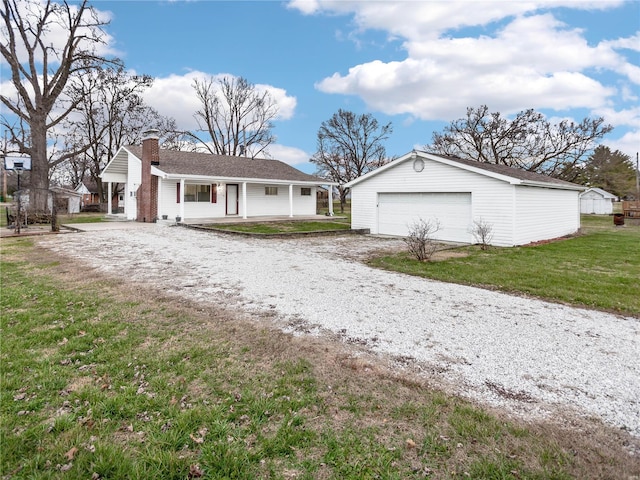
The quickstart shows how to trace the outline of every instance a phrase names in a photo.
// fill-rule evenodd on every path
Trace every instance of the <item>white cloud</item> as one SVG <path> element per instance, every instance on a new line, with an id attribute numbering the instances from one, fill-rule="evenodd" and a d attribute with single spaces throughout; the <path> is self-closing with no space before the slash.
<path id="1" fill-rule="evenodd" d="M 626 109 L 618 110 L 617 111 L 611 108 L 606 108 L 594 110 L 594 114 L 603 117 L 607 123 L 610 123 L 622 127 L 627 127 L 634 128 L 640 131 L 640 106 L 634 106 L 636 107 Z M 638 144 L 640 147 L 640 142 Z"/>
<path id="2" fill-rule="evenodd" d="M 615 136 L 617 128 L 625 132 L 618 138 L 610 138 L 608 135 L 601 143 L 608 146 L 613 150 L 619 150 L 635 160 L 635 157 L 640 148 L 640 106 L 634 106 L 634 107 L 617 110 L 611 108 L 595 109 L 592 114 L 605 118 L 605 122 L 615 126 L 613 133 Z"/>
<path id="3" fill-rule="evenodd" d="M 167 77 L 161 77 L 155 78 L 152 87 L 147 90 L 144 95 L 145 102 L 154 108 L 161 114 L 175 119 L 177 123 L 178 128 L 182 130 L 195 130 L 197 125 L 193 115 L 201 107 L 192 87 L 193 83 L 196 78 L 204 78 L 206 74 L 196 71 L 192 71 L 182 75 L 171 74 Z"/>
<path id="4" fill-rule="evenodd" d="M 569 7 L 573 9 L 598 10 L 613 8 L 621 4 L 625 0 L 595 0 L 589 1 L 561 0 L 513 1 L 404 1 L 372 0 L 366 1 L 356 0 L 291 0 L 288 4 L 289 8 L 298 10 L 305 15 L 318 14 L 342 15 L 353 14 L 355 23 L 360 30 L 375 29 L 389 32 L 393 36 L 415 41 L 438 37 L 441 33 L 466 27 L 482 26 L 511 17 L 525 14 L 543 8 Z"/>
<path id="5" fill-rule="evenodd" d="M 311 156 L 306 152 L 298 148 L 277 144 L 273 144 L 268 147 L 269 154 L 268 158 L 276 159 L 293 166 L 300 165 L 308 162 Z"/>
<path id="6" fill-rule="evenodd" d="M 589 45 L 580 29 L 569 28 L 550 14 L 521 16 L 522 12 L 533 10 L 542 3 L 528 2 L 396 2 L 385 4 L 359 2 L 351 4 L 360 25 L 370 28 L 384 28 L 405 38 L 406 60 L 385 63 L 377 60 L 352 67 L 346 74 L 336 73 L 315 84 L 321 92 L 360 96 L 370 108 L 389 114 L 407 114 L 423 120 L 450 119 L 461 115 L 467 107 L 486 104 L 503 113 L 512 113 L 527 108 L 562 110 L 573 108 L 604 108 L 619 89 L 602 83 L 589 75 L 592 70 L 617 72 L 635 83 L 640 75 L 640 68 L 630 63 L 615 51 L 612 43 L 602 42 L 596 46 Z M 499 19 L 508 20 L 500 29 L 475 37 L 468 36 L 459 38 L 441 35 L 446 28 L 485 24 Z M 627 46 L 627 41 L 619 40 L 615 46 Z M 603 2 L 604 7 L 613 6 L 615 2 Z"/>
<path id="7" fill-rule="evenodd" d="M 315 0 L 291 0 L 288 4 L 288 8 L 297 9 L 302 13 L 306 15 L 310 15 L 318 12 L 321 8 L 319 2 Z"/>
<path id="8" fill-rule="evenodd" d="M 614 48 L 619 49 L 628 49 L 636 52 L 640 51 L 640 31 L 633 36 L 626 38 L 622 38 L 610 41 L 602 42 Z"/>
<path id="9" fill-rule="evenodd" d="M 182 75 L 172 74 L 167 77 L 156 77 L 152 87 L 145 92 L 144 97 L 145 101 L 163 115 L 171 117 L 175 119 L 179 128 L 185 130 L 194 130 L 198 127 L 194 117 L 195 112 L 202 107 L 193 88 L 194 80 L 214 77 L 214 79 L 232 75 L 224 73 L 212 74 L 196 71 L 191 71 Z M 287 94 L 286 90 L 269 85 L 261 84 L 254 85 L 258 91 L 268 91 L 277 104 L 279 110 L 277 120 L 286 120 L 293 117 L 297 102 L 296 98 Z"/>
<path id="10" fill-rule="evenodd" d="M 635 167 L 636 155 L 639 151 L 640 139 L 640 130 L 636 130 L 625 133 L 622 137 L 616 139 L 612 139 L 601 142 L 613 150 L 618 150 L 629 156 Z"/>

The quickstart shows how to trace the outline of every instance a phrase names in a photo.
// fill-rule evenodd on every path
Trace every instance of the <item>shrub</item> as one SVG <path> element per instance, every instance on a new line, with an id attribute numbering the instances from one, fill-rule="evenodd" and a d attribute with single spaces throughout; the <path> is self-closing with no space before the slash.
<path id="1" fill-rule="evenodd" d="M 409 235 L 404 240 L 408 247 L 409 252 L 413 255 L 420 261 L 428 261 L 436 251 L 437 247 L 437 243 L 433 240 L 433 235 L 442 227 L 437 219 L 425 220 L 420 218 L 409 227 Z"/>
<path id="2" fill-rule="evenodd" d="M 474 221 L 474 225 L 471 230 L 471 232 L 475 239 L 477 244 L 480 244 L 482 250 L 486 250 L 490 244 L 492 240 L 493 236 L 493 226 L 491 223 L 484 220 L 481 218 Z"/>

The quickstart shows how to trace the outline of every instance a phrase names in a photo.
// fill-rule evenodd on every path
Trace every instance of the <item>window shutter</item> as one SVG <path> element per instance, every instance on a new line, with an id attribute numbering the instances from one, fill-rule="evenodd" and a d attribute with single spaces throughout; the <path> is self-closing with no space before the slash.
<path id="1" fill-rule="evenodd" d="M 217 186 L 216 184 L 212 184 L 211 187 L 211 203 L 217 203 Z"/>
<path id="2" fill-rule="evenodd" d="M 180 182 L 178 182 L 177 185 L 177 192 L 176 203 L 180 203 L 181 199 Z"/>

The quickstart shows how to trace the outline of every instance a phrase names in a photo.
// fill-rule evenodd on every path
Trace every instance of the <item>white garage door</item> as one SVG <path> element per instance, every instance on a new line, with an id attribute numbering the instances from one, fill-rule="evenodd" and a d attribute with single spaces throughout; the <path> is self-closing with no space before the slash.
<path id="1" fill-rule="evenodd" d="M 471 217 L 471 193 L 379 193 L 378 202 L 378 230 L 380 234 L 407 236 L 411 225 L 417 220 L 421 218 L 425 220 L 437 220 L 440 224 L 440 230 L 434 234 L 434 239 L 459 242 L 472 242 L 472 236 L 469 231 L 472 224 Z"/>

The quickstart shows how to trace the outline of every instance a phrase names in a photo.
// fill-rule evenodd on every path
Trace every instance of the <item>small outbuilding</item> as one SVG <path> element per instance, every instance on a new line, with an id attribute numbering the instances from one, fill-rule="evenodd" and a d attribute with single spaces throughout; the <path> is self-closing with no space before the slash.
<path id="1" fill-rule="evenodd" d="M 475 224 L 481 223 L 490 227 L 492 238 L 490 244 L 498 246 L 513 246 L 565 236 L 577 232 L 580 227 L 580 206 L 579 195 L 586 187 L 543 175 L 505 166 L 436 155 L 424 152 L 413 151 L 346 184 L 351 190 L 352 228 L 369 229 L 372 234 L 407 236 L 413 223 L 420 219 L 436 221 L 441 227 L 432 237 L 437 240 L 466 243 L 476 243 L 473 232 Z"/>
<path id="2" fill-rule="evenodd" d="M 616 196 L 602 189 L 593 187 L 595 188 L 589 188 L 580 194 L 580 211 L 584 214 L 594 214 L 611 215 L 613 212 L 613 203 L 617 200 Z"/>

